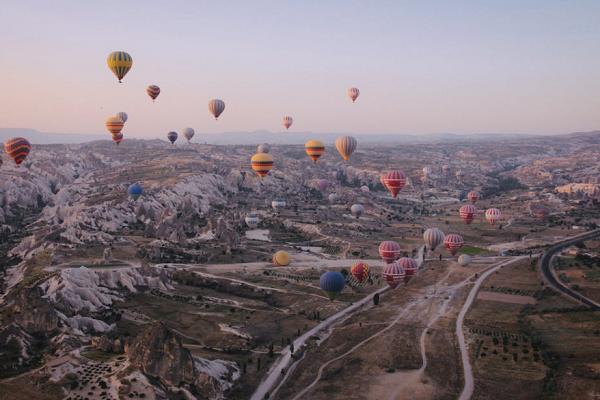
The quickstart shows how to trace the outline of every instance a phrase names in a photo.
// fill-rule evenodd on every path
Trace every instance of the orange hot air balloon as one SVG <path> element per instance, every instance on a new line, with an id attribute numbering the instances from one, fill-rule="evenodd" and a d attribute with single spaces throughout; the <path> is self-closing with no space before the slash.
<path id="1" fill-rule="evenodd" d="M 15 137 L 5 142 L 4 147 L 6 154 L 11 157 L 17 165 L 20 165 L 25 159 L 28 155 L 31 149 L 31 145 L 27 139 L 20 137 Z"/>
<path id="2" fill-rule="evenodd" d="M 123 128 L 124 124 L 124 123 L 120 117 L 114 116 L 108 117 L 105 123 L 107 129 L 111 134 L 116 135 L 114 134 L 119 134 Z"/>
<path id="3" fill-rule="evenodd" d="M 308 156 L 312 159 L 315 164 L 320 157 L 321 157 L 325 150 L 325 146 L 324 146 L 323 142 L 316 140 L 309 140 L 309 141 L 305 143 L 305 150 Z"/>
<path id="4" fill-rule="evenodd" d="M 266 176 L 273 167 L 273 159 L 271 155 L 267 153 L 256 153 L 251 159 L 251 166 L 254 171 L 262 178 Z"/>
<path id="5" fill-rule="evenodd" d="M 369 268 L 367 264 L 361 261 L 358 262 L 352 265 L 351 269 L 351 273 L 352 275 L 356 280 L 359 284 L 366 282 L 369 276 Z"/>

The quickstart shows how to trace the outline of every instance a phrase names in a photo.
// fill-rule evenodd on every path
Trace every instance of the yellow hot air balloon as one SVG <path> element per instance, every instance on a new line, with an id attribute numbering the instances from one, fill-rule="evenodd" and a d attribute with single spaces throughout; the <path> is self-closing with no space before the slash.
<path id="1" fill-rule="evenodd" d="M 267 175 L 272 168 L 273 164 L 273 159 L 271 155 L 267 153 L 256 153 L 251 159 L 251 166 L 254 171 L 262 178 Z"/>
<path id="2" fill-rule="evenodd" d="M 324 146 L 323 142 L 316 140 L 309 140 L 309 141 L 305 143 L 305 149 L 308 156 L 316 163 L 319 158 L 321 157 L 325 150 L 325 146 Z"/>
<path id="3" fill-rule="evenodd" d="M 128 73 L 132 66 L 133 62 L 132 57 L 127 53 L 123 51 L 116 51 L 109 54 L 107 59 L 107 63 L 109 68 L 115 75 L 121 83 L 124 76 Z"/>
<path id="4" fill-rule="evenodd" d="M 274 266 L 285 266 L 289 265 L 290 261 L 290 259 L 289 254 L 285 251 L 280 250 L 282 251 L 278 251 L 273 255 L 272 260 Z"/>
<path id="5" fill-rule="evenodd" d="M 108 118 L 107 117 L 105 124 L 106 127 L 109 132 L 114 135 L 118 135 L 121 131 L 124 125 L 123 121 L 120 117 L 116 116 L 112 116 Z"/>

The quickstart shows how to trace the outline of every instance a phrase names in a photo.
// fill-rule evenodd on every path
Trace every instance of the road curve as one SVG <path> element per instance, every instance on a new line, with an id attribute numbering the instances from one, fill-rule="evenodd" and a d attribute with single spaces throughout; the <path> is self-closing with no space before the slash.
<path id="1" fill-rule="evenodd" d="M 459 398 L 459 400 L 467 400 L 471 398 L 474 388 L 474 383 L 468 347 L 465 340 L 463 326 L 465 316 L 475 299 L 481 285 L 487 277 L 502 267 L 526 258 L 527 256 L 518 256 L 490 267 L 484 272 L 481 275 L 476 281 L 460 311 L 456 323 L 456 335 L 458 339 L 459 347 L 463 366 L 464 386 Z"/>
<path id="2" fill-rule="evenodd" d="M 540 268 L 544 278 L 553 288 L 576 301 L 586 305 L 595 311 L 600 311 L 600 304 L 584 296 L 580 293 L 571 289 L 557 278 L 552 267 L 552 260 L 555 254 L 563 249 L 581 241 L 600 236 L 600 229 L 581 234 L 555 244 L 544 253 L 539 262 Z"/>

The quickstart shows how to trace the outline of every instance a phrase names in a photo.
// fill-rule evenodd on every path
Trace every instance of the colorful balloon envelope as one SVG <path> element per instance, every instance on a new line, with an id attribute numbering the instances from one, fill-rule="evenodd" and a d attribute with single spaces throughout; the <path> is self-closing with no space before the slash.
<path id="1" fill-rule="evenodd" d="M 474 191 L 470 191 L 467 196 L 468 200 L 472 203 L 476 203 L 477 199 L 478 201 L 479 196 L 478 192 Z"/>
<path id="2" fill-rule="evenodd" d="M 154 101 L 159 95 L 161 91 L 159 86 L 155 85 L 149 85 L 146 90 L 147 93 L 150 98 Z"/>
<path id="3" fill-rule="evenodd" d="M 387 173 L 381 176 L 381 181 L 384 186 L 389 190 L 393 198 L 396 198 L 398 193 L 406 184 L 406 175 L 401 171 L 395 170 Z"/>
<path id="4" fill-rule="evenodd" d="M 127 53 L 123 51 L 116 51 L 111 53 L 110 53 L 107 59 L 107 64 L 109 68 L 114 74 L 118 79 L 121 84 L 122 80 L 132 67 L 133 63 L 132 57 Z"/>
<path id="5" fill-rule="evenodd" d="M 31 148 L 31 145 L 27 139 L 20 137 L 16 137 L 5 141 L 4 147 L 6 154 L 13 159 L 16 164 L 19 165 L 24 161 L 30 152 Z"/>
<path id="6" fill-rule="evenodd" d="M 366 282 L 369 276 L 369 265 L 361 261 L 359 261 L 352 265 L 351 270 L 351 274 L 356 280 L 359 284 L 362 284 Z"/>
<path id="7" fill-rule="evenodd" d="M 346 162 L 355 150 L 357 146 L 357 142 L 356 139 L 350 136 L 344 136 L 336 139 L 335 144 L 337 150 Z"/>
<path id="8" fill-rule="evenodd" d="M 267 153 L 256 153 L 251 159 L 251 166 L 254 171 L 263 179 L 271 170 L 273 166 L 273 158 Z"/>
<path id="9" fill-rule="evenodd" d="M 428 247 L 433 251 L 439 245 L 444 241 L 444 233 L 440 229 L 436 228 L 430 228 L 426 230 L 423 235 L 423 238 Z"/>
<path id="10" fill-rule="evenodd" d="M 209 112 L 214 116 L 215 120 L 218 120 L 218 118 L 223 112 L 225 108 L 225 104 L 222 100 L 218 99 L 213 99 L 209 101 L 208 106 Z"/>
<path id="11" fill-rule="evenodd" d="M 464 244 L 464 240 L 463 240 L 462 236 L 461 236 L 457 234 L 449 234 L 445 236 L 444 241 L 444 245 L 451 255 L 454 256 L 460 248 L 462 248 Z"/>
<path id="12" fill-rule="evenodd" d="M 116 114 L 116 117 L 120 118 L 124 124 L 127 121 L 128 117 L 127 113 L 123 112 L 120 112 Z"/>
<path id="13" fill-rule="evenodd" d="M 278 200 L 274 200 L 271 202 L 271 206 L 275 211 L 279 211 L 285 208 L 286 206 L 286 201 L 284 200 L 276 199 Z"/>
<path id="14" fill-rule="evenodd" d="M 118 145 L 123 141 L 124 137 L 122 133 L 112 134 L 112 140 Z"/>
<path id="15" fill-rule="evenodd" d="M 277 251 L 273 256 L 272 261 L 274 266 L 285 266 L 289 265 L 290 261 L 290 259 L 289 254 L 285 251 Z"/>
<path id="16" fill-rule="evenodd" d="M 290 116 L 284 116 L 282 120 L 283 120 L 283 125 L 286 129 L 286 130 L 290 128 L 293 123 L 293 118 Z"/>
<path id="17" fill-rule="evenodd" d="M 329 298 L 331 300 L 338 296 L 343 289 L 345 285 L 345 279 L 343 275 L 339 272 L 333 271 L 329 271 L 322 274 L 320 278 L 320 287 L 326 294 Z"/>
<path id="18" fill-rule="evenodd" d="M 466 205 L 461 206 L 459 210 L 459 214 L 461 218 L 467 224 L 471 224 L 472 220 L 473 221 L 476 210 L 475 206 L 474 206 L 470 204 L 466 204 Z"/>
<path id="19" fill-rule="evenodd" d="M 174 144 L 178 137 L 178 136 L 177 132 L 171 131 L 172 132 L 168 132 L 167 137 L 171 144 Z"/>
<path id="20" fill-rule="evenodd" d="M 398 260 L 399 265 L 404 269 L 406 275 L 405 277 L 407 283 L 418 271 L 418 266 L 416 261 L 412 258 L 407 257 L 403 257 Z"/>
<path id="21" fill-rule="evenodd" d="M 401 265 L 396 261 L 389 263 L 384 267 L 383 276 L 389 286 L 393 289 L 397 287 L 401 283 L 405 281 L 406 273 Z"/>
<path id="22" fill-rule="evenodd" d="M 260 222 L 260 219 L 258 215 L 256 214 L 248 214 L 245 218 L 245 222 L 248 227 L 252 229 L 253 229 L 257 228 Z"/>
<path id="23" fill-rule="evenodd" d="M 113 135 L 119 134 L 123 128 L 124 124 L 123 120 L 120 117 L 116 116 L 112 116 L 108 118 L 107 118 L 105 122 L 105 125 L 108 131 Z"/>
<path id="24" fill-rule="evenodd" d="M 390 263 L 398 259 L 400 256 L 401 247 L 397 242 L 393 241 L 383 241 L 379 246 L 379 254 L 385 263 Z"/>
<path id="25" fill-rule="evenodd" d="M 352 87 L 347 90 L 347 94 L 348 96 L 352 101 L 354 103 L 358 97 L 360 93 L 359 89 L 354 87 Z"/>
<path id="26" fill-rule="evenodd" d="M 499 209 L 495 208 L 490 208 L 485 211 L 485 217 L 488 222 L 492 225 L 493 225 L 498 221 L 501 219 L 501 212 Z"/>
<path id="27" fill-rule="evenodd" d="M 189 143 L 193 137 L 195 133 L 194 129 L 189 127 L 188 127 L 183 130 L 183 135 Z"/>
<path id="28" fill-rule="evenodd" d="M 265 143 L 264 143 L 257 146 L 257 153 L 269 153 L 271 148 L 269 144 Z"/>
<path id="29" fill-rule="evenodd" d="M 305 150 L 307 155 L 312 159 L 315 164 L 320 157 L 321 157 L 325 150 L 325 146 L 324 146 L 323 142 L 316 140 L 309 140 L 309 141 L 305 143 Z"/>
<path id="30" fill-rule="evenodd" d="M 353 204 L 350 209 L 351 213 L 354 217 L 358 219 L 364 212 L 364 207 L 360 204 Z"/>
<path id="31" fill-rule="evenodd" d="M 135 200 L 136 200 L 143 194 L 143 190 L 142 186 L 138 183 L 133 183 L 135 184 L 130 185 L 128 189 L 128 195 Z"/>

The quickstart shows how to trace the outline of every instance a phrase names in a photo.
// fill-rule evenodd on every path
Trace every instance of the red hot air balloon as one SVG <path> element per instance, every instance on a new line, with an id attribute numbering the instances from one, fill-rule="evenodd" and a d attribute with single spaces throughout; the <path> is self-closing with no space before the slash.
<path id="1" fill-rule="evenodd" d="M 485 217 L 488 222 L 492 225 L 494 225 L 497 221 L 501 219 L 501 212 L 499 209 L 495 208 L 490 208 L 485 211 Z"/>
<path id="2" fill-rule="evenodd" d="M 470 204 L 467 204 L 460 207 L 459 212 L 460 217 L 461 217 L 466 224 L 471 224 L 472 220 L 473 221 L 476 210 L 475 206 L 474 206 Z"/>
<path id="3" fill-rule="evenodd" d="M 449 234 L 445 236 L 444 240 L 444 244 L 445 248 L 449 251 L 451 255 L 455 255 L 459 249 L 463 247 L 464 243 L 463 237 L 457 234 Z"/>
<path id="4" fill-rule="evenodd" d="M 14 161 L 18 166 L 22 163 L 28 155 L 31 149 L 31 145 L 27 139 L 20 137 L 16 137 L 6 141 L 4 145 L 5 151 Z"/>
<path id="5" fill-rule="evenodd" d="M 479 196 L 478 192 L 474 191 L 470 191 L 467 196 L 468 200 L 472 203 L 474 204 L 478 200 Z"/>
<path id="6" fill-rule="evenodd" d="M 379 249 L 379 253 L 384 262 L 389 263 L 394 261 L 399 258 L 401 249 L 399 244 L 394 241 L 385 241 L 380 244 Z"/>
<path id="7" fill-rule="evenodd" d="M 406 182 L 406 177 L 404 173 L 400 171 L 394 170 L 382 175 L 381 180 L 383 184 L 391 193 L 393 198 L 396 198 L 399 191 L 405 186 Z"/>
<path id="8" fill-rule="evenodd" d="M 406 281 L 410 280 L 411 277 L 415 275 L 418 269 L 418 266 L 416 262 L 413 258 L 405 257 L 403 257 L 398 260 L 399 265 L 404 269 L 406 276 Z"/>
<path id="9" fill-rule="evenodd" d="M 160 89 L 157 85 L 149 85 L 146 90 L 148 95 L 152 98 L 152 99 L 154 103 L 155 99 L 159 96 L 161 90 Z"/>
<path id="10" fill-rule="evenodd" d="M 384 267 L 383 274 L 384 278 L 388 284 L 392 289 L 396 288 L 399 284 L 405 280 L 406 273 L 400 264 L 396 261 L 388 264 Z"/>
<path id="11" fill-rule="evenodd" d="M 368 279 L 369 273 L 369 268 L 367 264 L 363 262 L 356 262 L 351 268 L 351 272 L 352 276 L 356 279 L 358 283 L 363 283 Z"/>

